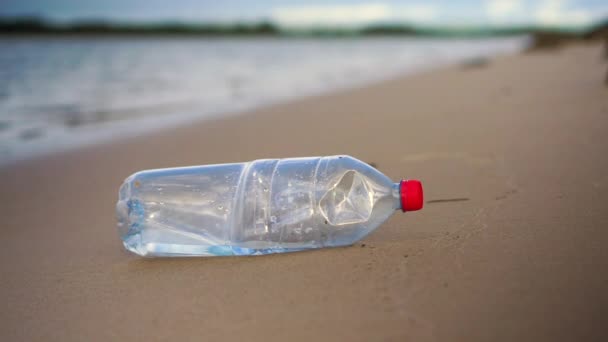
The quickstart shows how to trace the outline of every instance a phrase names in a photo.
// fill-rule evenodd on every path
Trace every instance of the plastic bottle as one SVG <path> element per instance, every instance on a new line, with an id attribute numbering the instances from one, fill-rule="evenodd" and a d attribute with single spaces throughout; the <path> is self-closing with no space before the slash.
<path id="1" fill-rule="evenodd" d="M 141 256 L 204 256 L 253 255 L 288 252 L 319 248 L 350 245 L 367 235 L 390 217 L 396 209 L 411 211 L 421 209 L 423 201 L 422 187 L 419 181 L 411 180 L 395 183 L 370 165 L 348 156 L 331 156 L 327 157 L 258 160 L 246 163 L 212 165 L 142 171 L 129 176 L 120 188 L 117 210 L 119 232 L 126 249 Z"/>

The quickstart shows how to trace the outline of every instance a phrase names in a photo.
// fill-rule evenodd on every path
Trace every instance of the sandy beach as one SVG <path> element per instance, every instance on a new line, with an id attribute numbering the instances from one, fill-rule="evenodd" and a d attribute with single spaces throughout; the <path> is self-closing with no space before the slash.
<path id="1" fill-rule="evenodd" d="M 26 161 L 0 169 L 0 242 L 0 293 L 6 309 L 0 310 L 0 341 L 123 341 L 149 340 L 220 341 L 336 341 L 578 341 L 605 340 L 608 309 L 608 90 L 604 84 L 607 65 L 600 45 L 576 45 L 565 48 L 496 58 L 486 63 L 454 66 L 356 89 L 294 101 L 239 115 Z M 237 258 L 143 259 L 124 251 L 116 232 L 114 208 L 120 183 L 133 172 L 149 168 L 245 161 L 261 158 L 326 155 L 348 154 L 372 164 L 392 179 L 417 178 L 423 181 L 427 203 L 423 211 L 396 215 L 360 243 L 350 247 L 281 255 Z"/>

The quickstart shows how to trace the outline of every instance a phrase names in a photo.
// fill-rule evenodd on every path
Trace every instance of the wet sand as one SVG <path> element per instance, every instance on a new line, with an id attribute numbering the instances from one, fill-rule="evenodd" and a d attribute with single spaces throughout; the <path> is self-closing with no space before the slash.
<path id="1" fill-rule="evenodd" d="M 601 60 L 601 46 L 591 45 L 498 58 L 476 67 L 456 66 L 347 91 L 269 107 L 245 115 L 216 120 L 28 161 L 0 170 L 0 242 L 0 293 L 5 306 L 0 312 L 0 341 L 215 340 L 313 341 L 328 340 L 373 341 L 544 341 L 603 340 L 608 307 L 608 90 L 603 83 L 606 62 Z M 349 154 L 375 165 L 392 179 L 420 178 L 425 186 L 426 208 L 420 212 L 396 215 L 356 246 L 310 252 L 246 258 L 142 259 L 123 251 L 115 227 L 114 208 L 118 187 L 125 177 L 140 169 L 249 160 L 268 157 Z"/>

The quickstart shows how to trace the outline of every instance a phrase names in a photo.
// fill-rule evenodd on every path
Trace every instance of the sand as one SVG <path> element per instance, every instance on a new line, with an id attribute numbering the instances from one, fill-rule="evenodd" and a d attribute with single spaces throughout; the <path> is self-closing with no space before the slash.
<path id="1" fill-rule="evenodd" d="M 336 340 L 363 341 L 568 341 L 602 339 L 608 310 L 608 90 L 603 83 L 606 61 L 602 61 L 599 44 L 498 58 L 477 66 L 455 66 L 352 90 L 300 100 L 230 117 L 26 161 L 0 170 L 0 292 L 4 307 L 0 312 L 0 341 L 220 340 L 311 341 Z M 375 165 L 390 178 L 421 178 L 428 201 L 424 211 L 397 215 L 353 247 L 259 257 L 168 259 L 141 259 L 123 250 L 116 232 L 114 210 L 118 187 L 126 176 L 141 169 L 185 165 L 244 161 L 267 157 L 349 154 Z"/>

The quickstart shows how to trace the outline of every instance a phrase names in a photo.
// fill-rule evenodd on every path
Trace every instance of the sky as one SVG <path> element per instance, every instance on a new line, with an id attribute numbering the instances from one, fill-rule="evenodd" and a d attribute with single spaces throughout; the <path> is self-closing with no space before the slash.
<path id="1" fill-rule="evenodd" d="M 461 26 L 465 25 L 481 25 L 504 26 L 527 24 L 542 26 L 567 26 L 580 27 L 608 18 L 608 0 L 420 0 L 408 1 L 402 0 L 366 1 L 328 0 L 324 1 L 288 0 L 261 0 L 257 1 L 237 0 L 216 1 L 202 0 L 11 0 L 0 0 L 0 16 L 21 16 L 30 15 L 46 17 L 58 21 L 68 21 L 82 19 L 102 19 L 118 21 L 184 21 L 188 22 L 207 21 L 225 22 L 271 20 L 282 26 L 289 27 L 324 26 L 358 26 L 380 22 L 405 22 L 417 24 L 437 24 Z"/>

